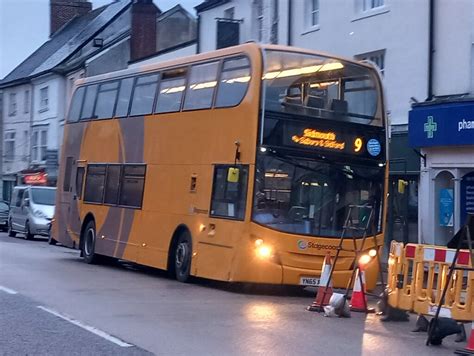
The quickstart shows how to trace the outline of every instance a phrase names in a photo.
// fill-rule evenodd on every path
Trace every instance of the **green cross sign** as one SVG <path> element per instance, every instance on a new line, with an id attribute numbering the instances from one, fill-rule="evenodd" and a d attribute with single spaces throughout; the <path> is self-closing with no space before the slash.
<path id="1" fill-rule="evenodd" d="M 434 134 L 437 130 L 437 124 L 434 120 L 432 116 L 429 116 L 427 117 L 427 121 L 424 125 L 424 132 L 427 132 L 427 138 L 433 138 Z"/>

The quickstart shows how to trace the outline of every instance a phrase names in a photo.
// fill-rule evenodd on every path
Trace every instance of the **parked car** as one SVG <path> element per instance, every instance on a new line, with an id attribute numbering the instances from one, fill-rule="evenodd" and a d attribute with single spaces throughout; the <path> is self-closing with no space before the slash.
<path id="1" fill-rule="evenodd" d="M 9 207 L 8 203 L 3 201 L 0 201 L 0 230 L 2 231 L 6 231 L 8 228 L 8 223 Z"/>
<path id="2" fill-rule="evenodd" d="M 49 236 L 51 221 L 53 217 L 55 200 L 56 188 L 52 187 L 34 186 L 16 186 L 13 191 L 8 220 L 8 234 L 12 237 L 16 236 L 16 233 L 23 233 L 25 239 L 31 239 L 36 235 Z"/>

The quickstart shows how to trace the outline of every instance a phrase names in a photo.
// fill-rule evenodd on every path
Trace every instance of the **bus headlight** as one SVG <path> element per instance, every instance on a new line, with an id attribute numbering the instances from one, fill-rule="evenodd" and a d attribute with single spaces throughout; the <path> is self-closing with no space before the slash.
<path id="1" fill-rule="evenodd" d="M 257 247 L 256 252 L 258 257 L 262 259 L 266 259 L 272 256 L 272 249 L 268 246 L 262 244 L 261 246 Z"/>
<path id="2" fill-rule="evenodd" d="M 255 251 L 257 256 L 258 257 L 262 259 L 267 259 L 271 257 L 273 252 L 271 247 L 267 245 L 265 245 L 263 240 L 261 239 L 257 239 L 254 241 L 256 249 Z"/>
<path id="3" fill-rule="evenodd" d="M 359 259 L 359 263 L 360 265 L 364 265 L 368 264 L 371 260 L 371 256 L 367 255 L 369 254 L 366 254 L 362 255 Z"/>

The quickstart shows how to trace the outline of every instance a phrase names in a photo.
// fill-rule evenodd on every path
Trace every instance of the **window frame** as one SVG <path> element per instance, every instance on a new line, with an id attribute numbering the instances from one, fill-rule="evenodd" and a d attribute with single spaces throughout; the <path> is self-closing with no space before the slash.
<path id="1" fill-rule="evenodd" d="M 8 130 L 4 132 L 4 145 L 3 150 L 4 148 L 3 156 L 5 161 L 14 161 L 15 159 L 16 134 L 16 130 Z M 7 156 L 7 152 L 9 152 L 7 149 L 7 144 L 11 144 L 12 146 L 11 155 Z M 7 137 L 7 135 L 12 135 L 11 137 Z"/>
<path id="2" fill-rule="evenodd" d="M 30 91 L 28 88 L 24 93 L 24 113 L 29 113 L 30 107 Z"/>
<path id="3" fill-rule="evenodd" d="M 218 89 L 219 84 L 219 80 L 221 76 L 221 72 L 223 63 L 223 59 L 221 58 L 213 59 L 202 62 L 194 63 L 188 66 L 186 76 L 187 78 L 183 98 L 181 105 L 181 112 L 187 112 L 194 111 L 207 110 L 214 109 L 214 104 Z M 192 66 L 198 66 L 212 64 L 217 63 L 216 75 L 215 79 L 216 85 L 214 86 L 210 104 L 211 105 L 207 107 L 186 109 L 185 106 L 187 96 L 189 88 L 190 80 L 190 75 L 192 71 Z"/>
<path id="4" fill-rule="evenodd" d="M 139 210 L 143 209 L 143 202 L 145 189 L 146 185 L 146 181 L 147 165 L 143 163 L 128 163 L 126 164 L 122 164 L 121 167 L 119 187 L 118 198 L 117 206 L 125 208 L 135 209 L 139 209 Z M 143 179 L 143 188 L 141 194 L 140 201 L 140 205 L 138 206 L 132 206 L 128 205 L 120 204 L 121 200 L 121 196 L 123 189 L 123 183 L 125 175 L 125 167 L 128 166 L 143 166 L 144 170 L 143 177 L 137 176 L 133 176 L 133 175 L 130 177 L 137 177 L 141 179 Z"/>
<path id="5" fill-rule="evenodd" d="M 42 126 L 37 126 L 32 128 L 31 135 L 31 161 L 34 162 L 43 162 L 46 160 L 43 160 L 41 156 L 42 148 L 48 149 L 48 125 L 40 125 Z M 43 132 L 47 140 L 43 146 L 41 138 L 43 137 Z M 37 141 L 34 140 L 35 134 L 36 132 L 37 134 Z M 36 155 L 32 154 L 36 148 Z"/>
<path id="6" fill-rule="evenodd" d="M 231 220 L 238 221 L 245 221 L 247 212 L 247 204 L 249 187 L 250 171 L 250 164 L 240 164 L 213 164 L 214 169 L 213 170 L 212 188 L 211 191 L 209 207 L 209 217 L 212 218 Z M 217 172 L 219 168 L 223 168 L 228 170 L 230 168 L 239 168 L 240 170 L 245 169 L 247 170 L 245 186 L 245 195 L 242 200 L 244 205 L 243 210 L 242 218 L 222 215 L 212 214 L 212 210 L 216 188 L 216 183 Z M 242 193 L 241 189 L 243 182 L 239 182 L 240 186 L 239 187 L 239 198 Z M 239 172 L 239 176 L 241 175 Z"/>
<path id="7" fill-rule="evenodd" d="M 307 31 L 316 30 L 320 28 L 320 0 L 306 0 L 305 5 L 305 28 Z M 313 23 L 314 18 L 314 14 L 317 14 L 317 19 L 318 19 L 317 23 Z"/>
<path id="8" fill-rule="evenodd" d="M 81 193 L 81 199 L 84 203 L 88 204 L 97 205 L 101 205 L 113 207 L 143 210 L 144 191 L 145 192 L 146 183 L 147 163 L 97 163 L 87 163 L 87 169 L 84 167 L 78 167 L 78 172 L 79 168 L 85 168 L 85 184 L 83 181 L 83 185 Z M 123 184 L 123 180 L 125 176 L 124 172 L 126 166 L 144 166 L 144 172 L 143 177 L 139 176 L 131 176 L 136 177 L 143 179 L 143 188 L 141 193 L 140 202 L 140 206 L 137 206 L 120 204 L 120 200 Z M 99 167 L 103 166 L 105 168 L 104 179 L 104 186 L 100 202 L 92 202 L 85 199 L 85 191 L 87 187 L 87 183 L 89 175 L 89 168 L 92 166 Z M 117 201 L 115 204 L 111 203 L 105 203 L 105 194 L 107 189 L 107 185 L 108 171 L 109 166 L 120 166 L 119 185 L 117 197 Z M 76 181 L 77 179 L 77 172 L 76 174 Z"/>
<path id="9" fill-rule="evenodd" d="M 39 89 L 39 112 L 44 112 L 49 110 L 49 86 L 45 86 Z M 43 98 L 43 94 L 45 93 L 45 95 Z"/>
<path id="10" fill-rule="evenodd" d="M 9 116 L 16 116 L 18 107 L 17 97 L 17 93 L 15 92 L 13 92 L 9 94 L 9 98 L 8 113 Z"/>
<path id="11" fill-rule="evenodd" d="M 96 93 L 96 97 L 94 103 L 92 117 L 92 118 L 88 120 L 102 120 L 114 118 L 116 105 L 118 100 L 118 96 L 120 88 L 121 80 L 117 81 L 118 80 L 110 80 L 108 81 L 100 82 L 100 84 L 98 84 L 98 88 Z M 104 93 L 112 92 L 115 91 L 115 99 L 112 108 L 112 112 L 111 116 L 105 117 L 99 117 L 96 113 L 97 108 L 97 104 L 99 100 L 99 94 Z M 102 87 L 106 85 L 112 84 L 114 83 L 118 84 L 116 85 L 118 86 L 114 89 L 110 89 L 102 90 Z M 85 99 L 86 95 L 84 95 L 83 100 L 83 104 Z M 82 106 L 81 108 L 81 114 L 82 112 Z M 86 120 L 88 119 L 84 119 L 82 121 Z"/>
<path id="12" fill-rule="evenodd" d="M 85 176 L 86 177 L 84 186 L 83 190 L 84 192 L 82 201 L 87 204 L 98 205 L 103 205 L 104 196 L 107 172 L 107 164 L 103 163 L 92 163 L 87 165 Z M 91 166 L 98 167 L 103 166 L 105 167 L 104 180 L 104 186 L 100 202 L 96 202 L 90 201 L 85 199 L 86 193 L 87 185 L 89 178 L 89 174 L 90 168 Z"/>
<path id="13" fill-rule="evenodd" d="M 82 166 L 78 166 L 76 169 L 75 184 L 75 189 L 76 189 L 75 193 L 78 200 L 83 200 L 84 180 L 85 182 L 86 172 L 86 167 Z M 82 176 L 80 181 L 80 185 L 77 183 L 79 183 L 78 179 L 80 175 L 81 172 Z"/>
<path id="14" fill-rule="evenodd" d="M 131 96 L 129 102 L 127 117 L 143 116 L 150 115 L 155 115 L 155 108 L 158 98 L 158 93 L 161 82 L 162 72 L 160 71 L 155 71 L 153 72 L 143 73 L 134 77 L 133 87 L 131 92 Z M 157 77 L 154 83 L 155 87 L 155 91 L 151 108 L 151 112 L 144 114 L 132 114 L 133 103 L 135 96 L 135 92 L 137 87 L 147 86 L 151 83 L 139 84 L 138 83 L 141 78 L 151 77 L 152 75 Z"/>
<path id="15" fill-rule="evenodd" d="M 236 107 L 240 105 L 244 100 L 247 96 L 253 78 L 252 71 L 252 63 L 248 55 L 242 53 L 237 55 L 221 58 L 220 70 L 219 70 L 216 89 L 212 107 L 212 109 L 227 109 Z M 246 58 L 248 61 L 249 74 L 250 78 L 245 93 L 237 104 L 230 106 L 216 106 L 217 96 L 219 92 L 223 71 L 225 61 L 228 61 L 240 59 L 241 58 Z M 240 68 L 245 68 L 244 66 Z"/>

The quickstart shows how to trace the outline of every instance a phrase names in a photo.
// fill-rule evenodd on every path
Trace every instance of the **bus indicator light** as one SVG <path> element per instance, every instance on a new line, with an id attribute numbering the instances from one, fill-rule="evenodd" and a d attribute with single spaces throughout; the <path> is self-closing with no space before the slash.
<path id="1" fill-rule="evenodd" d="M 363 145 L 363 142 L 361 138 L 359 137 L 357 137 L 354 142 L 354 151 L 356 152 L 360 152 L 361 149 Z"/>

